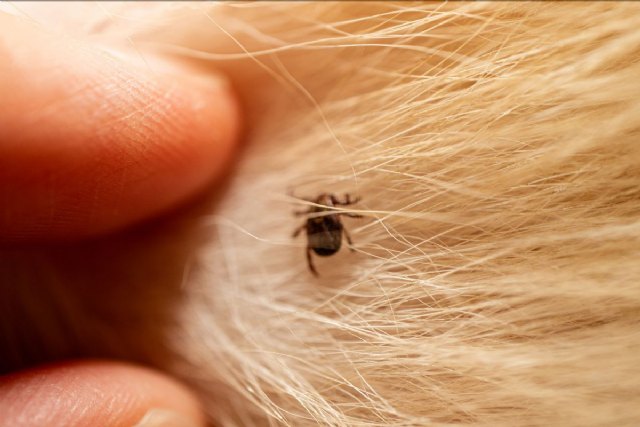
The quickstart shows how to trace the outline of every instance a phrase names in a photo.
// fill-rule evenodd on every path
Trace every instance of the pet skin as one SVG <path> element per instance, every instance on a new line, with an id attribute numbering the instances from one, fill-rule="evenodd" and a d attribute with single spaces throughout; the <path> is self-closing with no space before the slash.
<path id="1" fill-rule="evenodd" d="M 244 149 L 224 188 L 179 213 L 137 231 L 54 251 L 17 251 L 4 256 L 2 281 L 21 284 L 2 287 L 3 299 L 13 304 L 1 314 L 4 370 L 64 357 L 97 356 L 125 358 L 157 367 L 179 377 L 198 392 L 216 426 L 637 426 L 640 421 L 640 63 L 640 5 L 631 2 L 555 3 L 349 3 L 277 3 L 158 4 L 113 3 L 69 9 L 62 16 L 45 4 L 21 7 L 44 26 L 117 49 L 184 62 L 228 75 L 244 101 L 247 127 Z M 291 212 L 308 208 L 308 203 L 287 195 L 291 189 L 301 195 L 354 193 L 363 197 L 361 203 L 343 209 L 366 217 L 349 224 L 356 250 L 314 260 L 321 276 L 316 278 L 307 271 L 303 241 L 290 238 L 299 221 Z"/>

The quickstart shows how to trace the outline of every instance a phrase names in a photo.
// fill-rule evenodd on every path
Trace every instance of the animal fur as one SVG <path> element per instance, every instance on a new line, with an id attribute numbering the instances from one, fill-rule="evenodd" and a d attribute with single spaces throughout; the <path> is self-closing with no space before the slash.
<path id="1" fill-rule="evenodd" d="M 272 3 L 164 4 L 109 4 L 68 14 L 55 30 L 143 55 L 164 55 L 176 61 L 227 73 L 244 101 L 247 128 L 245 146 L 226 186 L 192 208 L 136 232 L 53 251 L 12 250 L 3 257 L 2 368 L 8 369 L 68 356 L 118 357 L 153 365 L 176 375 L 198 391 L 214 425 L 227 426 L 589 426 L 638 426 L 640 415 L 640 5 L 630 2 L 509 3 L 278 2 Z M 358 194 L 364 201 L 346 208 L 367 218 L 344 220 L 355 242 L 355 251 L 315 260 L 321 278 L 309 274 L 304 257 L 304 239 L 289 238 L 298 221 L 291 213 L 307 204 L 289 195 L 312 197 L 322 192 Z M 45 5 L 29 14 L 52 29 Z"/>

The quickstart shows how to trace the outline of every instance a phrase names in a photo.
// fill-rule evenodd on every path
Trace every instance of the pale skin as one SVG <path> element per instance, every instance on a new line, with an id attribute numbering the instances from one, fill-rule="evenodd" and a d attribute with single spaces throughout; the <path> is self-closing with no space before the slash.
<path id="1" fill-rule="evenodd" d="M 235 96 L 220 77 L 192 77 L 193 70 L 173 68 L 168 74 L 150 73 L 137 63 L 78 41 L 46 34 L 36 27 L 8 15 L 0 14 L 0 64 L 0 241 L 2 247 L 30 247 L 103 235 L 132 226 L 171 210 L 223 178 L 230 165 L 240 129 L 240 112 Z M 204 417 L 194 394 L 177 381 L 159 372 L 119 362 L 75 360 L 16 372 L 0 379 L 0 426 L 91 425 L 132 426 L 151 409 L 158 408 L 178 414 L 195 426 L 204 425 Z"/>

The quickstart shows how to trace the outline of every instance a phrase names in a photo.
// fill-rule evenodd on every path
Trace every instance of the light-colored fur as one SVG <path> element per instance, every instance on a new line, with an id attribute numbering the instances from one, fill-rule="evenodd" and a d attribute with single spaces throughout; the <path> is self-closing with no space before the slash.
<path id="1" fill-rule="evenodd" d="M 638 426 L 640 420 L 640 6 L 631 2 L 573 3 L 274 3 L 201 4 L 104 4 L 68 17 L 62 31 L 143 55 L 157 54 L 228 73 L 245 104 L 247 132 L 237 168 L 214 203 L 131 238 L 120 237 L 57 253 L 11 254 L 11 280 L 25 281 L 52 294 L 46 306 L 20 294 L 29 338 L 13 338 L 14 365 L 27 361 L 33 340 L 52 355 L 111 355 L 153 364 L 180 377 L 200 393 L 213 423 L 223 426 Z M 366 216 L 362 219 L 343 219 L 354 240 L 355 253 L 344 248 L 331 258 L 314 258 L 321 277 L 315 279 L 306 267 L 304 236 L 294 240 L 290 236 L 303 219 L 291 215 L 309 203 L 288 196 L 312 197 L 321 192 L 360 195 L 363 202 L 344 208 Z M 54 340 L 41 323 L 66 318 Z M 80 256 L 87 272 L 71 273 Z M 36 262 L 42 265 L 40 276 L 28 272 Z M 69 293 L 56 280 L 73 283 Z"/>

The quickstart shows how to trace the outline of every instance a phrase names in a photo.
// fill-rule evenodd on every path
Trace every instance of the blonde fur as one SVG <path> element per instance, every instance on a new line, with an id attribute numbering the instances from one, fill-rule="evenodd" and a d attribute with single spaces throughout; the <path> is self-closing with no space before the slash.
<path id="1" fill-rule="evenodd" d="M 88 290 L 76 284 L 73 295 L 53 298 L 74 326 L 80 319 L 93 319 L 104 331 L 80 330 L 44 348 L 64 348 L 66 353 L 118 356 L 156 365 L 182 378 L 199 392 L 215 426 L 637 426 L 640 414 L 640 6 L 633 3 L 360 3 L 279 3 L 159 4 L 143 12 L 132 4 L 109 4 L 82 15 L 87 28 L 73 29 L 94 40 L 123 48 L 134 46 L 140 55 L 160 54 L 201 67 L 214 67 L 229 74 L 245 102 L 248 132 L 238 168 L 215 205 L 146 235 L 106 282 L 149 284 L 145 270 L 167 270 L 146 249 L 176 263 L 168 281 L 181 282 L 168 309 L 152 291 L 135 291 L 142 303 L 129 307 L 124 289 L 101 297 L 103 322 L 85 307 Z M 308 272 L 304 256 L 305 240 L 289 238 L 300 222 L 290 213 L 308 203 L 287 195 L 291 189 L 296 196 L 349 192 L 363 197 L 362 203 L 346 208 L 367 218 L 344 220 L 355 242 L 355 254 L 346 250 L 317 262 L 318 280 Z M 70 282 L 85 283 L 89 274 L 72 277 L 69 268 L 82 250 L 63 256 L 40 255 L 36 258 Z M 89 256 L 96 266 L 123 241 L 93 244 Z M 195 236 L 205 242 L 185 244 L 177 235 Z M 127 330 L 127 315 L 139 321 L 137 329 Z M 19 278 L 41 285 L 50 279 Z"/>

